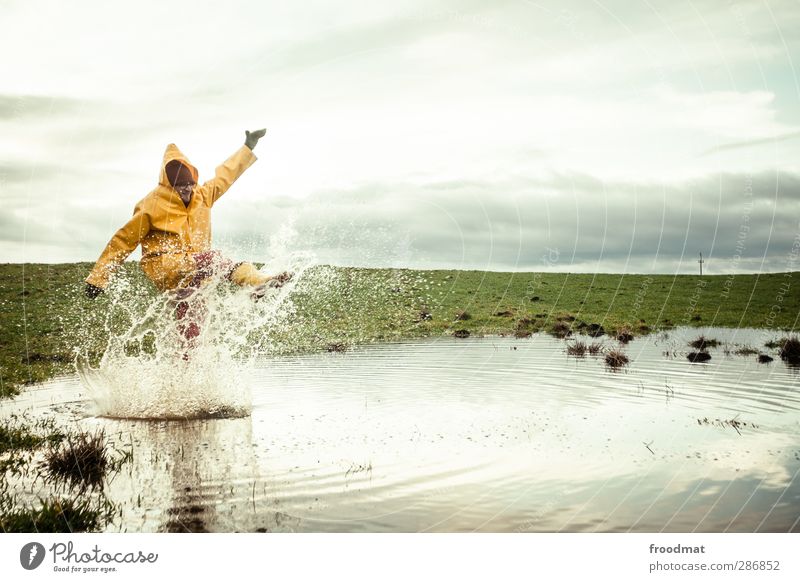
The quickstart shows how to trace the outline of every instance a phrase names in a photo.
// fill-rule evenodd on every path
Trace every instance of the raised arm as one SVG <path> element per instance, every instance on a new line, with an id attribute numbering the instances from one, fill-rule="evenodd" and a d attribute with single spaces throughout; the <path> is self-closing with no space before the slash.
<path id="1" fill-rule="evenodd" d="M 216 168 L 215 177 L 205 183 L 201 186 L 210 205 L 214 204 L 230 187 L 257 159 L 253 151 L 259 140 L 266 132 L 265 128 L 254 132 L 246 131 L 246 137 L 245 144 L 241 147 L 221 165 Z"/>
<path id="2" fill-rule="evenodd" d="M 149 231 L 151 226 L 149 217 L 138 205 L 130 221 L 117 231 L 105 248 L 90 274 L 85 281 L 87 282 L 86 295 L 94 297 L 107 287 L 115 271 L 136 248 Z"/>

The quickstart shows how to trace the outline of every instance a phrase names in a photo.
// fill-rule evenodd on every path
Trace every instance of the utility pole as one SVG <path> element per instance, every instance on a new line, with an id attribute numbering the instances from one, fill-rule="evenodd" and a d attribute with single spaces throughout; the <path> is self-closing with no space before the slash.
<path id="1" fill-rule="evenodd" d="M 702 276 L 703 272 L 703 265 L 704 261 L 702 255 L 702 253 L 700 253 L 700 258 L 698 261 L 698 262 L 700 266 L 700 276 Z"/>

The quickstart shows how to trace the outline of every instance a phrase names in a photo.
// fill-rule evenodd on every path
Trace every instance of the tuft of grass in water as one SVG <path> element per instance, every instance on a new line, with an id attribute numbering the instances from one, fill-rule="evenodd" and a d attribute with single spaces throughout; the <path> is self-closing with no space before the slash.
<path id="1" fill-rule="evenodd" d="M 634 336 L 632 330 L 629 326 L 622 326 L 616 331 L 615 338 L 616 340 L 624 344 L 628 343 L 634 339 Z"/>
<path id="2" fill-rule="evenodd" d="M 780 340 L 779 354 L 781 359 L 790 364 L 795 365 L 800 365 L 800 339 L 796 336 L 790 336 Z"/>
<path id="3" fill-rule="evenodd" d="M 588 350 L 587 344 L 579 340 L 567 345 L 566 351 L 568 355 L 579 357 L 584 357 Z"/>
<path id="4" fill-rule="evenodd" d="M 687 354 L 687 358 L 690 362 L 697 363 L 705 362 L 711 360 L 711 355 L 706 351 L 700 351 L 696 352 L 691 352 Z"/>
<path id="5" fill-rule="evenodd" d="M 605 354 L 605 362 L 607 366 L 613 370 L 619 369 L 623 367 L 629 363 L 629 357 L 620 350 L 611 350 Z"/>
<path id="6" fill-rule="evenodd" d="M 102 429 L 93 433 L 87 432 L 69 433 L 60 443 L 50 446 L 45 455 L 45 459 L 42 465 L 43 474 L 49 479 L 66 484 L 70 488 L 75 488 L 82 492 L 88 489 L 97 489 L 102 490 L 107 476 L 118 471 L 124 463 L 128 462 L 132 457 L 132 451 L 124 451 L 114 458 L 106 442 L 105 433 Z"/>
<path id="7" fill-rule="evenodd" d="M 75 499 L 58 497 L 42 498 L 35 506 L 18 508 L 13 499 L 7 496 L 0 496 L 0 531 L 7 533 L 53 533 L 96 532 L 106 526 L 115 517 L 116 509 L 106 498 L 96 499 L 87 496 Z"/>
<path id="8" fill-rule="evenodd" d="M 603 347 L 601 343 L 595 342 L 591 342 L 593 343 L 589 344 L 587 349 L 590 355 L 598 355 L 603 351 Z"/>
<path id="9" fill-rule="evenodd" d="M 767 354 L 759 354 L 757 358 L 758 363 L 765 364 L 772 362 L 775 359 Z"/>
<path id="10" fill-rule="evenodd" d="M 0 456 L 10 452 L 33 450 L 44 444 L 56 444 L 65 438 L 65 434 L 56 428 L 54 422 L 49 419 L 41 419 L 31 423 L 29 419 L 15 415 L 0 421 Z"/>
<path id="11" fill-rule="evenodd" d="M 759 354 L 759 350 L 751 346 L 746 345 L 744 346 L 740 346 L 734 349 L 733 352 L 735 355 L 744 356 L 750 356 L 754 355 Z"/>
<path id="12" fill-rule="evenodd" d="M 94 433 L 82 432 L 75 434 L 70 434 L 63 443 L 49 448 L 45 455 L 44 472 L 51 479 L 65 482 L 71 487 L 79 487 L 80 489 L 101 487 L 109 464 L 104 432 L 101 430 Z"/>
<path id="13" fill-rule="evenodd" d="M 716 347 L 720 344 L 719 340 L 711 338 L 707 338 L 701 334 L 700 336 L 687 344 L 691 347 L 696 349 L 700 351 L 704 351 L 710 348 Z"/>

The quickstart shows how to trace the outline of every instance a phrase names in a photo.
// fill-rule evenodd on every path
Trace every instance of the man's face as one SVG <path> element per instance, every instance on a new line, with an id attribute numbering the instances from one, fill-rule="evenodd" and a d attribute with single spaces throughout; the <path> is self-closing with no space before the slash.
<path id="1" fill-rule="evenodd" d="M 196 183 L 192 181 L 182 181 L 177 183 L 176 183 L 174 187 L 182 199 L 191 199 L 192 194 L 195 187 Z"/>

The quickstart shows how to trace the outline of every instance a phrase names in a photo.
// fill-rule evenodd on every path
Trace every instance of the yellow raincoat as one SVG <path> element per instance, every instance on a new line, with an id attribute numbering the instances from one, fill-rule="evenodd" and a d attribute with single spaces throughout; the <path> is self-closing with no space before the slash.
<path id="1" fill-rule="evenodd" d="M 106 288 L 114 272 L 141 243 L 142 247 L 141 268 L 161 291 L 173 290 L 188 284 L 197 268 L 192 254 L 211 250 L 210 210 L 213 205 L 257 158 L 245 144 L 216 169 L 214 178 L 195 187 L 190 204 L 186 206 L 167 178 L 166 165 L 176 159 L 190 170 L 196 183 L 198 176 L 197 170 L 174 144 L 168 144 L 163 158 L 158 186 L 135 205 L 133 217 L 112 237 L 85 282 L 100 288 Z M 251 264 L 245 263 L 236 268 L 231 278 L 235 283 L 256 285 L 267 281 L 269 277 L 260 274 Z"/>

